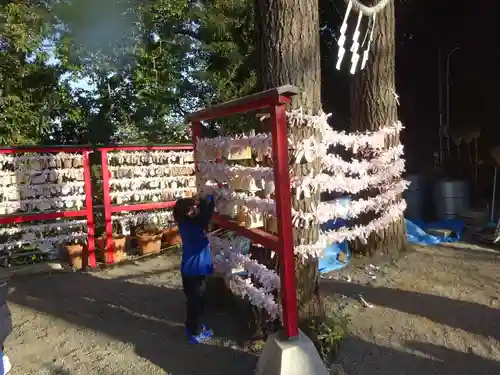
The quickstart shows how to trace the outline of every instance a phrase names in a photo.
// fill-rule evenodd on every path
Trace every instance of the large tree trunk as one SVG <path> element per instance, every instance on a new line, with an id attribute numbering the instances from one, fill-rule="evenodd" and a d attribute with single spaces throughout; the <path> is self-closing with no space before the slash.
<path id="1" fill-rule="evenodd" d="M 356 73 L 352 80 L 350 101 L 351 121 L 352 130 L 377 130 L 384 126 L 392 124 L 397 120 L 397 102 L 394 94 L 396 90 L 395 85 L 395 24 L 394 1 L 389 1 L 388 5 L 377 15 L 376 28 L 368 62 L 364 70 Z M 358 245 L 356 250 L 360 251 L 367 255 L 379 255 L 384 252 L 393 255 L 398 255 L 404 248 L 406 239 L 404 221 L 404 217 L 399 220 L 381 233 L 372 233 L 366 246 Z M 399 139 L 392 139 L 392 143 L 399 142 Z"/>
<path id="2" fill-rule="evenodd" d="M 310 114 L 317 114 L 321 108 L 321 86 L 319 16 L 318 0 L 255 0 L 256 16 L 256 26 L 259 56 L 258 89 L 263 90 L 288 84 L 297 86 L 302 93 L 295 97 L 291 107 L 296 108 L 301 107 Z M 297 283 L 297 293 L 300 317 L 306 317 L 322 314 L 322 307 L 318 294 L 318 267 L 317 260 L 311 260 L 304 263 L 301 259 L 296 261 Z M 303 222 L 294 231 L 295 244 L 307 244 L 314 243 L 318 240 L 319 228 L 317 224 L 309 223 L 308 230 Z M 319 173 L 319 159 L 309 164 L 303 160 L 297 165 L 294 160 L 290 160 L 295 176 L 307 175 L 312 170 Z M 308 199 L 302 198 L 298 200 L 294 199 L 293 204 L 294 209 L 308 212 L 312 198 L 314 204 L 319 201 L 319 193 Z M 296 139 L 313 136 L 313 130 L 305 127 L 301 129 L 293 129 Z"/>

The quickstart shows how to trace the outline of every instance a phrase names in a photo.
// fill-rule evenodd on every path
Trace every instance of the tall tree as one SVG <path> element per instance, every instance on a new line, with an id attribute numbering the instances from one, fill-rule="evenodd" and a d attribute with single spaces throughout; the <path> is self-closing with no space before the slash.
<path id="1" fill-rule="evenodd" d="M 293 99 L 291 109 L 302 107 L 304 111 L 315 116 L 321 109 L 320 31 L 318 0 L 256 0 L 255 6 L 256 12 L 257 37 L 260 62 L 258 73 L 258 89 L 263 90 L 288 84 L 297 86 L 301 93 Z M 322 314 L 322 307 L 318 292 L 318 265 L 316 259 L 303 260 L 299 258 L 296 262 L 297 290 L 300 317 Z M 317 224 L 301 222 L 294 230 L 294 241 L 296 245 L 314 243 L 318 240 L 319 228 Z M 309 163 L 303 159 L 296 163 L 295 159 L 290 161 L 294 167 L 294 176 L 304 176 L 319 171 L 319 159 Z M 294 209 L 308 212 L 319 200 L 319 192 L 309 198 L 302 196 L 292 202 Z M 311 127 L 304 126 L 293 130 L 295 139 L 299 140 L 313 136 L 318 136 Z"/>
<path id="2" fill-rule="evenodd" d="M 395 82 L 395 10 L 393 1 L 389 1 L 383 10 L 377 14 L 377 23 L 369 59 L 365 69 L 357 73 L 352 80 L 350 96 L 351 124 L 353 130 L 362 131 L 366 130 L 375 131 L 384 126 L 392 124 L 398 119 L 398 115 Z M 388 253 L 396 255 L 405 247 L 405 233 L 404 218 L 402 217 L 381 233 L 371 233 L 367 246 L 362 246 L 361 251 L 372 254 Z M 394 139 L 390 141 L 399 143 L 399 139 Z M 380 1 L 372 1 L 369 6 Z M 375 194 L 380 193 L 376 190 Z M 368 220 L 373 218 L 369 216 Z"/>
<path id="3" fill-rule="evenodd" d="M 58 84 L 63 71 L 49 64 L 49 55 L 44 47 L 54 30 L 52 19 L 48 11 L 47 7 L 50 2 L 29 1 L 25 2 L 11 1 L 5 1 L 0 4 L 0 144 L 6 145 L 27 144 L 35 144 L 40 141 L 58 112 L 60 96 L 64 96 L 65 87 Z"/>

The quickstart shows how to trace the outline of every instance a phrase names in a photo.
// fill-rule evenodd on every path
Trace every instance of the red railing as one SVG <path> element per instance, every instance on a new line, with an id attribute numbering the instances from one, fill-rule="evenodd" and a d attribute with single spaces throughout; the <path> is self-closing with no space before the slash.
<path id="1" fill-rule="evenodd" d="M 280 271 L 281 285 L 280 292 L 282 300 L 284 330 L 288 338 L 298 336 L 298 315 L 296 293 L 295 264 L 294 256 L 291 196 L 289 169 L 286 110 L 285 105 L 291 102 L 291 97 L 298 94 L 298 89 L 292 86 L 284 86 L 198 111 L 189 116 L 192 127 L 192 134 L 194 149 L 201 134 L 201 121 L 214 120 L 236 114 L 262 109 L 268 109 L 270 114 L 272 126 L 272 155 L 274 167 L 276 214 L 278 218 L 278 236 L 274 236 L 260 229 L 247 229 L 221 216 L 214 215 L 213 221 L 219 225 L 234 231 L 269 249 L 278 253 L 280 257 Z M 197 168 L 196 153 L 195 151 L 195 168 Z"/>
<path id="2" fill-rule="evenodd" d="M 114 258 L 112 218 L 113 213 L 171 208 L 175 205 L 175 201 L 170 201 L 146 203 L 130 204 L 119 205 L 111 203 L 110 179 L 111 175 L 109 170 L 108 159 L 109 152 L 124 151 L 189 151 L 193 149 L 192 145 L 188 144 L 183 145 L 147 146 L 128 146 L 102 147 L 97 149 L 101 154 L 102 182 L 105 229 L 105 236 L 106 238 L 104 251 L 107 253 L 106 259 L 109 264 L 114 264 Z"/>
<path id="3" fill-rule="evenodd" d="M 84 183 L 85 205 L 84 209 L 76 210 L 63 210 L 55 212 L 19 214 L 19 213 L 0 216 L 0 225 L 31 222 L 32 221 L 49 220 L 53 220 L 61 218 L 68 218 L 85 217 L 87 222 L 88 243 L 86 250 L 88 253 L 84 255 L 84 259 L 88 259 L 88 266 L 92 267 L 96 267 L 95 251 L 94 224 L 92 200 L 91 179 L 89 155 L 92 151 L 91 147 L 67 146 L 59 146 L 55 147 L 18 147 L 0 148 L 0 154 L 7 154 L 44 153 L 48 154 L 61 153 L 82 153 L 83 157 L 83 171 Z M 87 260 L 82 263 L 86 266 Z"/>

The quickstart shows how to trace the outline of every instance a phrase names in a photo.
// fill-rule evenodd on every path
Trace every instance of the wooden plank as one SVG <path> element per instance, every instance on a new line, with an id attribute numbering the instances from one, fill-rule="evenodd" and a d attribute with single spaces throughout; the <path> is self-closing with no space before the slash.
<path id="1" fill-rule="evenodd" d="M 207 108 L 193 112 L 192 114 L 187 117 L 187 121 L 200 121 L 212 119 L 215 117 L 220 117 L 222 112 L 226 114 L 226 115 L 239 113 L 241 112 L 245 112 L 252 109 L 259 109 L 267 107 L 269 105 L 262 105 L 261 102 L 263 103 L 273 98 L 278 100 L 280 96 L 291 97 L 298 94 L 300 90 L 296 87 L 291 85 L 287 85 L 275 88 L 247 96 L 231 101 L 211 106 Z M 252 107 L 251 104 L 255 104 L 257 107 L 249 109 L 248 107 Z M 235 112 L 231 110 L 236 109 Z"/>

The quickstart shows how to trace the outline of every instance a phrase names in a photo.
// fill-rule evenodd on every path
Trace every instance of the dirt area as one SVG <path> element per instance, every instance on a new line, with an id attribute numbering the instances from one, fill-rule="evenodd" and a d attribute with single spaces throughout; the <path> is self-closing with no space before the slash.
<path id="1" fill-rule="evenodd" d="M 500 374 L 500 253 L 472 245 L 456 244 L 451 246 L 418 247 L 399 260 L 388 264 L 379 264 L 379 270 L 368 265 L 357 267 L 330 275 L 331 279 L 323 280 L 321 289 L 333 309 L 341 309 L 352 318 L 351 337 L 345 341 L 341 347 L 338 362 L 349 375 L 381 374 L 386 375 L 418 374 L 491 375 Z M 371 306 L 366 308 L 360 296 Z"/>
<path id="2" fill-rule="evenodd" d="M 14 329 L 6 344 L 6 349 L 13 365 L 12 375 L 44 374 L 85 375 L 91 374 L 122 375 L 151 375 L 156 374 L 183 375 L 223 375 L 232 374 L 251 375 L 258 357 L 238 349 L 236 345 L 240 328 L 234 318 L 228 313 L 214 313 L 207 317 L 207 324 L 214 328 L 218 338 L 208 345 L 188 346 L 184 331 L 184 297 L 180 288 L 180 276 L 178 272 L 178 259 L 170 256 L 161 256 L 150 260 L 122 266 L 90 274 L 76 273 L 33 275 L 10 281 L 9 305 L 13 315 Z"/>
<path id="3" fill-rule="evenodd" d="M 6 345 L 14 367 L 11 375 L 46 374 L 84 375 L 89 374 L 117 375 L 136 374 L 205 375 L 252 374 L 258 356 L 239 348 L 241 324 L 229 311 L 212 312 L 206 322 L 213 327 L 218 338 L 208 345 L 190 346 L 186 343 L 183 326 L 184 311 L 177 257 L 161 256 L 156 258 L 89 274 L 75 273 L 57 273 L 27 276 L 10 280 L 9 304 L 13 313 L 14 330 Z M 358 266 L 332 275 L 322 281 L 322 292 L 332 309 L 339 309 L 350 315 L 352 335 L 341 347 L 338 362 L 349 375 L 381 374 L 386 375 L 421 374 L 500 375 L 500 253 L 470 246 L 455 247 L 419 247 L 398 261 L 385 264 L 379 263 L 380 270 Z M 373 307 L 363 307 L 359 294 Z"/>

